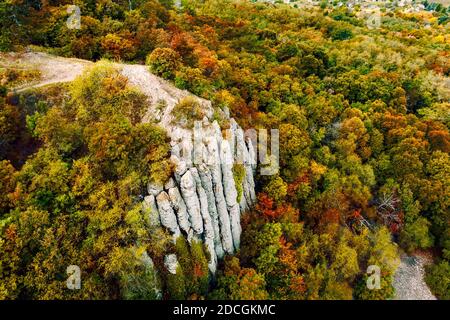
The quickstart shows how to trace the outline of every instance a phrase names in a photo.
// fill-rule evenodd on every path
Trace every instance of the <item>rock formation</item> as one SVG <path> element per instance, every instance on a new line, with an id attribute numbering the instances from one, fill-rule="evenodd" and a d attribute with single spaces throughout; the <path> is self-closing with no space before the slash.
<path id="1" fill-rule="evenodd" d="M 247 137 L 234 119 L 230 118 L 228 110 L 214 110 L 210 101 L 194 96 L 186 91 L 177 89 L 168 82 L 149 73 L 147 67 L 134 65 L 121 65 L 121 73 L 128 78 L 131 85 L 138 87 L 148 98 L 150 107 L 143 121 L 153 121 L 165 128 L 171 139 L 171 160 L 174 165 L 173 177 L 163 185 L 148 184 L 148 193 L 144 199 L 143 207 L 151 225 L 159 224 L 170 232 L 175 239 L 182 235 L 190 242 L 194 239 L 202 240 L 210 256 L 209 268 L 212 273 L 216 271 L 217 260 L 222 258 L 226 254 L 232 254 L 239 248 L 241 231 L 240 216 L 256 202 L 255 187 L 253 176 L 256 168 L 256 151 L 253 136 Z M 172 112 L 179 101 L 188 96 L 195 98 L 201 107 L 204 117 L 202 121 L 194 121 L 194 128 L 186 128 L 186 119 L 175 120 Z M 245 176 L 241 185 L 237 189 L 233 173 L 233 166 L 237 163 L 245 167 Z M 217 121 L 213 121 L 217 116 L 230 125 L 222 129 Z M 241 194 L 238 201 L 238 190 L 243 190 Z"/>
<path id="2" fill-rule="evenodd" d="M 169 254 L 164 257 L 164 264 L 169 273 L 173 274 L 177 274 L 178 262 L 176 255 L 174 254 Z"/>
<path id="3" fill-rule="evenodd" d="M 190 243 L 194 237 L 203 242 L 210 256 L 209 267 L 211 274 L 215 272 L 218 260 L 226 254 L 232 254 L 239 248 L 241 232 L 240 220 L 244 211 L 249 209 L 256 201 L 253 176 L 255 168 L 255 153 L 251 140 L 245 139 L 244 132 L 233 119 L 229 119 L 230 127 L 223 132 L 217 121 L 210 122 L 206 115 L 203 121 L 196 122 L 192 130 L 171 124 L 166 127 L 171 138 L 172 153 L 171 160 L 175 167 L 173 177 L 163 185 L 148 184 L 148 195 L 144 198 L 143 206 L 146 211 L 152 226 L 156 225 L 159 219 L 160 225 L 168 230 L 175 237 L 184 236 Z M 233 166 L 238 163 L 245 167 L 245 175 L 241 188 L 240 202 L 238 203 L 238 190 L 233 173 Z M 171 255 L 169 260 L 175 260 Z M 205 106 L 210 109 L 210 104 Z M 166 114 L 163 118 L 169 118 Z"/>

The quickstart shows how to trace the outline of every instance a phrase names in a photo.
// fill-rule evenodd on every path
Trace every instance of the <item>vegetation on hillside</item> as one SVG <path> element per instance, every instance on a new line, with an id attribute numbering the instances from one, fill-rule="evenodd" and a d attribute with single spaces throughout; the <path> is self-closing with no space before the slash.
<path id="1" fill-rule="evenodd" d="M 405 13 L 399 11 L 383 14 L 380 29 L 368 29 L 363 20 L 344 8 L 315 8 L 299 10 L 290 6 L 222 0 L 184 1 L 182 10 L 175 8 L 170 0 L 77 2 L 81 9 L 81 29 L 66 29 L 66 2 L 60 1 L 40 6 L 30 2 L 12 0 L 10 6 L 0 6 L 2 24 L 1 49 L 8 50 L 33 43 L 57 54 L 95 60 L 105 58 L 147 63 L 151 71 L 196 94 L 211 100 L 216 107 L 227 108 L 243 127 L 280 129 L 280 174 L 257 177 L 258 203 L 243 219 L 242 250 L 235 256 L 226 258 L 214 283 L 205 288 L 205 258 L 198 248 L 179 243 L 173 248 L 161 230 L 149 230 L 137 207 L 143 186 L 149 179 L 164 181 L 170 172 L 169 146 L 162 128 L 140 122 L 145 106 L 143 95 L 128 86 L 126 80 L 103 61 L 73 84 L 65 98 L 50 104 L 40 97 L 33 105 L 33 112 L 24 116 L 26 102 L 4 92 L 0 112 L 1 156 L 0 178 L 0 298 L 126 298 L 126 274 L 143 272 L 131 257 L 146 249 L 160 266 L 163 252 L 188 252 L 199 257 L 193 262 L 181 262 L 182 271 L 173 279 L 165 279 L 166 298 L 295 299 L 384 299 L 394 296 L 391 282 L 397 259 L 397 244 L 406 251 L 434 249 L 437 261 L 428 272 L 427 281 L 438 298 L 448 299 L 450 250 L 450 157 L 449 25 L 433 12 Z M 65 266 L 76 260 L 86 269 L 86 289 L 78 292 L 64 291 Z M 26 133 L 38 143 L 22 166 L 14 161 L 14 149 Z M 370 291 L 365 286 L 367 266 L 378 265 L 382 272 L 382 290 Z M 201 111 L 195 106 L 190 117 L 201 117 Z M 183 101 L 176 110 L 184 110 L 190 101 Z M 26 125 L 11 125 L 10 119 L 22 124 L 26 116 Z"/>

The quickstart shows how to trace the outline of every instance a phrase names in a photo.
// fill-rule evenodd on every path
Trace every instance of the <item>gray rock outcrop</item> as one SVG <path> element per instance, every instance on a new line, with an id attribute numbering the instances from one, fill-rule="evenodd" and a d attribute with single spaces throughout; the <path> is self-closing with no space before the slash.
<path id="1" fill-rule="evenodd" d="M 168 188 L 168 193 L 172 206 L 176 213 L 178 224 L 181 230 L 185 232 L 186 236 L 190 234 L 191 227 L 189 220 L 187 208 L 185 203 L 177 187 L 175 186 Z"/>
<path id="2" fill-rule="evenodd" d="M 151 212 L 157 210 L 154 215 L 147 214 L 151 219 L 153 226 L 159 221 L 161 226 L 165 228 L 173 235 L 175 239 L 181 235 L 185 236 L 189 243 L 194 239 L 203 241 L 209 257 L 209 269 L 213 274 L 217 267 L 218 260 L 223 258 L 225 254 L 232 254 L 239 249 L 241 232 L 241 215 L 256 202 L 254 178 L 254 171 L 256 167 L 256 154 L 251 140 L 246 138 L 243 131 L 233 119 L 229 119 L 230 127 L 224 132 L 216 121 L 210 122 L 206 116 L 202 121 L 196 122 L 193 129 L 189 130 L 180 126 L 169 127 L 168 131 L 171 138 L 171 145 L 172 151 L 171 160 L 174 165 L 174 175 L 164 185 L 152 184 L 147 185 L 149 195 L 144 198 L 144 207 Z M 242 185 L 237 188 L 233 172 L 235 164 L 243 165 L 244 171 Z M 167 256 L 165 260 L 172 261 L 173 257 Z M 240 194 L 238 199 L 238 188 Z"/>
<path id="3" fill-rule="evenodd" d="M 175 254 L 169 254 L 164 257 L 164 265 L 169 273 L 174 274 L 176 274 L 178 266 L 178 262 L 177 258 Z"/>
<path id="4" fill-rule="evenodd" d="M 166 192 L 162 191 L 156 197 L 157 206 L 159 213 L 161 225 L 169 230 L 173 235 L 175 239 L 180 235 L 180 230 L 179 225 L 171 204 L 169 196 Z"/>

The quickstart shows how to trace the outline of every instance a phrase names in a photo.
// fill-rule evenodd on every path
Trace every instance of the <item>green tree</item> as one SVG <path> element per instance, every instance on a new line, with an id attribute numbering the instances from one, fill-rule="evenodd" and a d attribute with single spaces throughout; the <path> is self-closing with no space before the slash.
<path id="1" fill-rule="evenodd" d="M 152 53 L 147 56 L 146 63 L 150 68 L 150 71 L 166 79 L 173 79 L 175 76 L 175 72 L 180 68 L 181 64 L 180 57 L 177 52 L 169 48 L 156 48 Z"/>

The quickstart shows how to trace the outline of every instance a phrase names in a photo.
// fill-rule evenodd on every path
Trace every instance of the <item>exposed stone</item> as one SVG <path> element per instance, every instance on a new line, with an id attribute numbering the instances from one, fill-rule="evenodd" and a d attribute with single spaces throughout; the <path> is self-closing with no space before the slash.
<path id="1" fill-rule="evenodd" d="M 212 219 L 209 213 L 207 196 L 205 191 L 201 184 L 201 180 L 196 168 L 191 168 L 190 171 L 194 179 L 196 184 L 198 197 L 200 202 L 201 214 L 203 219 L 204 231 L 204 241 L 211 258 L 209 262 L 209 268 L 213 274 L 215 273 L 217 262 L 217 260 L 214 243 L 214 238 L 215 236 L 213 226 Z"/>
<path id="2" fill-rule="evenodd" d="M 233 160 L 231 155 L 230 148 L 229 144 L 227 140 L 222 140 L 220 148 L 221 165 L 224 191 L 227 207 L 229 212 L 231 229 L 233 242 L 235 249 L 239 248 L 241 230 L 240 221 L 240 210 L 239 206 L 237 202 L 237 193 L 234 179 L 232 170 L 233 164 Z"/>
<path id="3" fill-rule="evenodd" d="M 192 167 L 193 163 L 193 158 L 192 160 L 193 154 L 193 148 L 192 135 L 189 131 L 189 133 L 186 133 L 183 139 L 180 144 L 181 144 L 181 158 L 186 164 L 188 168 Z"/>
<path id="4" fill-rule="evenodd" d="M 189 243 L 193 241 L 202 241 L 211 258 L 208 264 L 209 270 L 214 274 L 217 268 L 217 260 L 223 258 L 225 254 L 232 254 L 239 248 L 241 232 L 240 215 L 251 207 L 256 200 L 253 177 L 256 166 L 256 154 L 251 139 L 245 140 L 243 131 L 233 119 L 230 120 L 230 128 L 226 132 L 225 139 L 217 121 L 210 123 L 206 116 L 202 122 L 196 122 L 193 130 L 176 127 L 170 129 L 172 151 L 171 160 L 174 165 L 174 175 L 164 184 L 164 189 L 158 185 L 149 185 L 149 192 L 150 196 L 146 197 L 144 206 L 155 209 L 159 214 L 160 223 L 176 237 L 180 235 L 182 231 Z M 243 164 L 245 171 L 245 176 L 242 182 L 242 195 L 238 204 L 237 197 L 237 190 L 233 174 L 233 163 Z M 165 258 L 170 260 L 172 271 L 176 270 L 176 264 L 170 255 Z"/>
<path id="5" fill-rule="evenodd" d="M 257 156 L 255 148 L 256 146 L 252 141 L 252 139 L 256 139 L 256 134 L 255 132 L 254 135 L 255 137 L 248 137 L 246 140 L 247 144 L 247 148 L 249 153 L 250 164 L 253 170 L 255 170 L 257 165 Z"/>
<path id="6" fill-rule="evenodd" d="M 182 194 L 186 204 L 189 216 L 189 219 L 191 226 L 195 233 L 199 234 L 203 234 L 203 224 L 199 200 L 196 191 L 196 183 L 189 169 L 181 178 L 180 187 L 181 185 L 181 194 Z"/>
<path id="7" fill-rule="evenodd" d="M 163 186 L 162 184 L 152 183 L 148 183 L 147 190 L 148 188 L 148 193 L 151 195 L 156 196 L 163 190 Z"/>
<path id="8" fill-rule="evenodd" d="M 170 202 L 168 194 L 163 191 L 158 194 L 156 200 L 160 216 L 161 224 L 171 232 L 174 235 L 174 239 L 180 235 L 180 229 L 174 212 Z"/>
<path id="9" fill-rule="evenodd" d="M 140 258 L 144 266 L 147 267 L 153 268 L 154 266 L 153 260 L 151 258 L 146 251 L 144 251 L 141 256 Z"/>
<path id="10" fill-rule="evenodd" d="M 174 274 L 176 274 L 178 266 L 178 262 L 177 258 L 175 254 L 169 254 L 164 257 L 164 264 L 169 273 Z"/>
<path id="11" fill-rule="evenodd" d="M 173 178 L 170 178 L 166 183 L 164 186 L 164 189 L 168 190 L 168 189 L 176 187 L 176 184 Z"/>
<path id="12" fill-rule="evenodd" d="M 196 165 L 200 165 L 205 162 L 205 161 L 207 157 L 207 151 L 205 146 L 203 142 L 205 135 L 205 131 L 203 127 L 203 125 L 207 127 L 209 124 L 206 120 L 206 123 L 196 122 L 194 126 L 193 133 L 194 142 L 193 157 L 193 164 Z M 204 120 L 205 121 L 206 117 Z"/>
<path id="13" fill-rule="evenodd" d="M 249 156 L 249 166 L 246 166 L 246 178 L 248 186 L 250 193 L 250 197 L 252 204 L 256 202 L 256 197 L 255 188 L 254 177 L 253 173 L 256 168 L 257 164 L 256 152 L 253 145 L 252 141 L 249 137 L 247 140 L 247 144 Z"/>
<path id="14" fill-rule="evenodd" d="M 188 215 L 187 208 L 183 199 L 177 187 L 173 187 L 168 190 L 168 194 L 172 205 L 176 213 L 177 218 L 180 229 L 184 231 L 186 235 L 188 235 L 191 228 Z"/>
<path id="15" fill-rule="evenodd" d="M 216 204 L 215 194 L 214 194 L 211 174 L 209 170 L 204 163 L 198 167 L 198 171 L 201 181 L 202 186 L 205 191 L 207 199 L 208 207 L 208 211 L 211 217 L 214 234 L 214 246 L 216 254 L 218 258 L 222 258 L 224 256 L 224 252 L 222 246 L 220 235 L 219 219 Z"/>
<path id="16" fill-rule="evenodd" d="M 158 209 L 156 205 L 155 197 L 153 195 L 149 195 L 145 197 L 142 205 L 143 205 L 144 214 L 147 216 L 150 226 L 153 227 L 160 225 L 160 218 Z"/>
<path id="17" fill-rule="evenodd" d="M 237 203 L 233 206 L 229 208 L 230 221 L 231 227 L 233 244 L 235 249 L 237 250 L 240 246 L 240 239 L 242 228 L 241 230 L 240 217 L 240 209 L 238 204 Z"/>
<path id="18" fill-rule="evenodd" d="M 254 180 L 253 175 L 253 168 L 252 170 L 251 166 L 245 166 L 246 172 L 246 179 L 249 196 L 248 196 L 247 200 L 249 200 L 251 204 L 257 203 L 256 202 L 256 196 Z"/>
<path id="19" fill-rule="evenodd" d="M 202 186 L 200 177 L 196 168 L 192 168 L 189 170 L 194 180 L 196 185 L 196 189 L 198 197 L 200 203 L 201 215 L 203 219 L 204 229 L 204 238 L 214 239 L 214 232 L 212 224 L 212 220 L 208 208 L 208 203 L 206 193 Z"/>
<path id="20" fill-rule="evenodd" d="M 181 177 L 187 170 L 188 169 L 185 161 L 181 159 L 177 156 L 173 154 L 172 154 L 170 158 L 171 162 L 175 165 L 174 172 L 174 177 L 177 183 L 180 184 L 181 180 Z"/>
<path id="21" fill-rule="evenodd" d="M 239 204 L 241 214 L 247 211 L 251 206 L 251 201 L 249 200 L 247 200 L 247 193 L 248 195 L 247 189 L 248 189 L 245 179 L 243 182 L 242 189 L 243 187 L 242 193 Z"/>
<path id="22" fill-rule="evenodd" d="M 206 137 L 206 145 L 208 153 L 208 160 L 207 164 L 210 171 L 213 185 L 213 191 L 215 198 L 218 215 L 222 245 L 223 250 L 228 254 L 232 254 L 234 250 L 231 230 L 230 219 L 223 190 L 221 166 L 220 165 L 220 158 L 218 144 L 215 136 Z"/>
<path id="23" fill-rule="evenodd" d="M 238 129 L 238 125 L 234 119 L 230 119 L 230 127 L 228 131 L 227 129 L 227 135 L 226 139 L 229 143 L 231 157 L 231 161 L 233 161 L 233 159 L 236 154 L 236 132 Z"/>
<path id="24" fill-rule="evenodd" d="M 394 300 L 436 300 L 436 298 L 431 291 L 424 280 L 425 276 L 425 269 L 427 265 L 433 263 L 433 259 L 431 255 L 423 252 L 418 252 L 410 256 L 402 253 L 400 257 L 400 262 L 393 277 L 392 285 L 395 289 L 395 293 Z"/>
<path id="25" fill-rule="evenodd" d="M 241 200 L 239 204 L 242 212 L 246 211 L 252 204 L 251 193 L 248 179 L 249 169 L 252 173 L 251 166 L 251 158 L 244 139 L 244 131 L 240 128 L 236 128 L 236 149 L 235 162 L 239 164 L 243 165 L 246 171 L 246 175 L 242 182 L 242 195 Z M 252 177 L 253 180 L 253 174 Z"/>
<path id="26" fill-rule="evenodd" d="M 230 150 L 230 146 L 227 140 L 222 140 L 220 147 L 220 155 L 222 175 L 224 191 L 226 202 L 229 207 L 234 206 L 237 202 L 237 193 L 232 169 L 233 165 L 233 161 Z"/>

